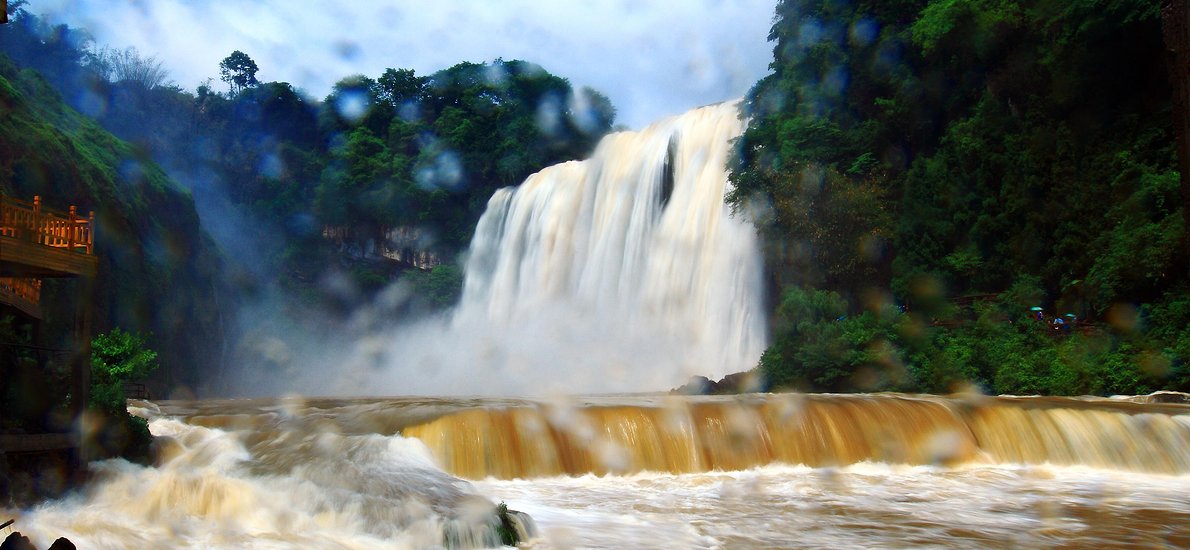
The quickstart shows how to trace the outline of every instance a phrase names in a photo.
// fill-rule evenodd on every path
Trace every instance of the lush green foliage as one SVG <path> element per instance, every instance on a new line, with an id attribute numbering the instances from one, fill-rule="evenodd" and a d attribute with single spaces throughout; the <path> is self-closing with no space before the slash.
<path id="1" fill-rule="evenodd" d="M 91 397 L 89 406 L 110 414 L 120 414 L 125 412 L 126 405 L 125 382 L 142 382 L 159 366 L 157 362 L 157 353 L 147 347 L 145 338 L 137 334 L 129 333 L 117 327 L 107 333 L 98 335 L 92 340 L 91 375 Z"/>
<path id="2" fill-rule="evenodd" d="M 604 96 L 590 89 L 573 89 L 567 81 L 524 61 L 467 62 L 425 77 L 406 69 L 389 69 L 375 79 L 364 76 L 345 77 L 322 102 L 283 82 L 257 82 L 257 66 L 245 53 L 234 52 L 218 67 L 233 93 L 216 92 L 209 81 L 192 92 L 167 82 L 152 59 L 95 46 L 84 31 L 49 23 L 18 3 L 10 3 L 12 22 L 0 27 L 0 94 L 0 176 L 5 192 L 26 198 L 38 193 L 51 205 L 75 204 L 98 215 L 100 268 L 96 317 L 98 330 L 121 326 L 150 335 L 164 368 L 153 377 L 161 386 L 199 388 L 215 379 L 235 347 L 235 305 L 263 294 L 276 277 L 288 307 L 331 305 L 330 311 L 348 312 L 407 272 L 423 303 L 441 306 L 456 301 L 461 282 L 453 261 L 467 242 L 491 192 L 550 164 L 584 156 L 610 128 L 616 113 Z M 415 250 L 447 264 L 427 274 L 387 258 L 393 228 L 420 234 Z M 74 287 L 50 291 L 51 312 L 71 312 Z M 227 254 L 219 258 L 196 213 L 195 204 L 202 208 L 203 223 Z M 50 345 L 66 345 L 66 334 L 49 334 Z M 294 317 L 325 320 L 326 309 L 314 315 L 299 311 Z M 345 236 L 337 241 L 325 238 L 324 229 Z"/>
<path id="3" fill-rule="evenodd" d="M 222 78 L 233 87 L 229 95 L 215 92 L 208 81 L 192 94 L 174 85 L 150 85 L 134 79 L 112 80 L 111 60 L 79 31 L 63 26 L 52 27 L 24 10 L 17 10 L 13 24 L 0 30 L 0 46 L 23 65 L 42 71 L 63 96 L 114 134 L 136 145 L 140 154 L 159 163 L 171 177 L 193 191 L 219 243 L 230 250 L 238 284 L 250 289 L 269 284 L 254 277 L 280 275 L 282 287 L 317 298 L 328 293 L 319 285 L 332 269 L 366 276 L 358 282 L 362 290 L 374 289 L 369 274 L 392 273 L 381 253 L 389 251 L 388 231 L 397 228 L 420 232 L 419 250 L 449 262 L 465 247 L 493 189 L 509 185 L 550 164 L 585 156 L 610 128 L 616 113 L 604 95 L 589 89 L 572 89 L 567 81 L 527 62 L 496 60 L 487 64 L 463 63 L 425 77 L 406 69 L 389 69 L 377 78 L 360 75 L 343 78 L 323 101 L 315 101 L 285 82 L 257 82 L 257 65 L 243 52 L 235 51 L 218 66 Z M 251 265 L 235 266 L 243 248 L 254 246 Z M 345 237 L 330 247 L 322 237 L 325 228 Z"/>
<path id="4" fill-rule="evenodd" d="M 463 276 L 461 269 L 451 265 L 437 265 L 429 271 L 415 270 L 408 271 L 401 280 L 409 283 L 415 299 L 434 309 L 439 309 L 451 306 L 457 303 L 462 294 Z"/>
<path id="5" fill-rule="evenodd" d="M 428 77 L 417 77 L 412 71 L 389 69 L 377 81 L 363 76 L 343 79 L 324 103 L 319 116 L 322 131 L 331 136 L 330 160 L 318 183 L 314 211 L 326 224 L 381 228 L 400 226 L 419 226 L 438 236 L 444 250 L 457 251 L 468 242 L 475 223 L 494 189 L 518 183 L 531 173 L 548 165 L 584 156 L 610 127 L 615 114 L 605 97 L 589 89 L 573 91 L 567 81 L 527 62 L 498 60 L 487 64 L 463 63 Z"/>
<path id="6" fill-rule="evenodd" d="M 759 220 L 774 291 L 781 295 L 774 319 L 774 344 L 760 363 L 773 384 L 828 390 L 900 389 L 943 392 L 971 382 L 989 391 L 1019 393 L 1110 393 L 1186 387 L 1186 296 L 1190 290 L 1190 272 L 1172 138 L 1170 99 L 1157 3 L 1140 1 L 912 0 L 882 2 L 780 1 L 773 30 L 774 72 L 749 92 L 750 127 L 740 143 L 729 202 Z M 1055 336 L 1036 323 L 1023 323 L 1022 302 L 1099 323 L 1099 328 Z M 956 298 L 986 293 L 1000 298 L 956 307 Z M 907 306 L 909 313 L 889 315 L 893 303 Z"/>
<path id="7" fill-rule="evenodd" d="M 88 408 L 95 412 L 91 422 L 96 422 L 98 428 L 92 436 L 89 453 L 96 458 L 118 456 L 141 461 L 148 459 L 151 437 L 146 421 L 128 414 L 124 385 L 129 382 L 143 381 L 158 367 L 157 353 L 147 347 L 146 337 L 127 332 L 117 327 L 92 339 L 91 372 L 91 394 Z"/>
<path id="8" fill-rule="evenodd" d="M 127 143 L 117 139 L 94 122 L 68 106 L 37 72 L 19 68 L 0 54 L 0 191 L 27 200 L 39 194 L 47 206 L 62 209 L 73 203 L 82 212 L 95 211 L 97 230 L 96 252 L 100 259 L 94 297 L 96 327 L 102 331 L 117 325 L 155 334 L 153 345 L 162 349 L 170 368 L 163 373 L 167 383 L 195 384 L 199 373 L 221 362 L 216 353 L 222 340 L 217 304 L 222 291 L 217 281 L 221 263 L 201 230 L 191 195 L 168 179 L 160 168 Z M 47 281 L 43 294 L 43 308 L 49 316 L 41 345 L 69 348 L 72 336 L 63 330 L 71 326 L 76 300 L 93 298 L 79 295 L 79 284 Z M 0 37 L 20 30 L 0 28 Z"/>
<path id="9" fill-rule="evenodd" d="M 1002 394 L 1094 394 L 1101 395 L 1146 393 L 1165 388 L 1185 388 L 1189 380 L 1185 361 L 1176 359 L 1184 351 L 1162 350 L 1151 336 L 1094 329 L 1056 329 L 1049 322 L 1037 320 L 1023 308 L 1003 298 L 953 310 L 948 323 L 941 324 L 916 313 L 891 308 L 848 315 L 846 301 L 835 292 L 791 286 L 778 310 L 777 339 L 761 358 L 760 368 L 771 386 L 816 391 L 913 391 L 948 393 L 974 387 L 980 391 Z"/>

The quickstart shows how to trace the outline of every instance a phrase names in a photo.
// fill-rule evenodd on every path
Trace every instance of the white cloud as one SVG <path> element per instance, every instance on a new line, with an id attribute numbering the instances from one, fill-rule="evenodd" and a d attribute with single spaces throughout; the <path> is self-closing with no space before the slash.
<path id="1" fill-rule="evenodd" d="M 426 75 L 463 61 L 481 62 L 499 58 L 533 61 L 578 86 L 590 86 L 608 95 L 619 111 L 618 121 L 637 128 L 663 116 L 675 114 L 700 105 L 738 97 L 766 73 L 772 50 L 766 40 L 776 0 L 633 1 L 629 0 L 544 1 L 534 0 L 471 1 L 459 0 L 379 2 L 348 0 L 315 2 L 278 0 L 200 2 L 192 0 L 133 0 L 81 3 L 68 0 L 45 0 L 30 6 L 32 10 L 73 26 L 87 28 L 99 43 L 122 48 L 130 45 L 164 60 L 177 84 L 191 89 L 209 78 L 218 79 L 218 62 L 233 50 L 242 50 L 258 62 L 260 80 L 287 81 L 321 99 L 338 79 L 351 74 L 379 75 L 386 67 L 409 68 Z"/>

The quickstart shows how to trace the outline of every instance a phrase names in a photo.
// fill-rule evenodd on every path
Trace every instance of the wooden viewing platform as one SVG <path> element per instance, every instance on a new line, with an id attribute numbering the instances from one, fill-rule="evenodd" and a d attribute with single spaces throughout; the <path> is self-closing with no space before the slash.
<path id="1" fill-rule="evenodd" d="M 82 218 L 73 205 L 65 212 L 44 208 L 39 195 L 29 202 L 0 194 L 0 306 L 9 306 L 33 319 L 34 346 L 0 341 L 0 348 L 6 353 L 19 348 L 45 350 L 37 345 L 39 326 L 43 317 L 41 308 L 42 278 L 72 278 L 78 280 L 75 318 L 73 322 L 75 350 L 56 350 L 70 356 L 70 391 L 69 406 L 71 417 L 77 420 L 84 410 L 89 397 L 90 383 L 90 339 L 94 281 L 98 268 L 94 245 L 94 212 Z M 0 434 L 0 453 L 36 453 L 70 450 L 76 474 L 86 462 L 80 450 L 80 434 L 76 431 L 69 433 L 36 433 Z M 37 359 L 39 368 L 45 369 L 44 359 Z"/>
<path id="2" fill-rule="evenodd" d="M 65 213 L 43 208 L 39 196 L 35 196 L 32 203 L 0 195 L 0 278 L 94 277 L 97 267 L 97 259 L 94 253 L 93 238 L 94 212 L 86 218 L 78 216 L 74 205 Z"/>

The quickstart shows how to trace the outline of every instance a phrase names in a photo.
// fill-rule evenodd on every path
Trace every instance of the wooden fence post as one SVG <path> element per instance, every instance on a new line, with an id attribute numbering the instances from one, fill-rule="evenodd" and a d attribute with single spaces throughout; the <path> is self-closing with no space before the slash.
<path id="1" fill-rule="evenodd" d="M 75 246 L 76 238 L 75 234 L 78 229 L 78 222 L 76 206 L 72 204 L 69 208 L 69 222 L 67 239 L 68 237 L 68 250 L 73 253 L 75 250 Z"/>
<path id="2" fill-rule="evenodd" d="M 39 195 L 34 195 L 32 223 L 30 230 L 30 234 L 26 239 L 36 244 L 41 244 L 40 231 L 39 233 L 40 221 L 41 199 Z"/>

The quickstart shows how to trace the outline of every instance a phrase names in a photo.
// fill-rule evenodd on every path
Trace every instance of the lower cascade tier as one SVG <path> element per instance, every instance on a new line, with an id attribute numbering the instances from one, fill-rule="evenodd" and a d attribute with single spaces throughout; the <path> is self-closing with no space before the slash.
<path id="1" fill-rule="evenodd" d="M 658 398 L 655 403 L 622 403 L 550 404 L 462 410 L 403 430 L 403 435 L 422 440 L 445 470 L 469 479 L 625 474 L 643 471 L 683 473 L 744 469 L 777 462 L 818 467 L 841 466 L 866 461 L 916 465 L 969 463 L 973 462 L 1074 465 L 1160 474 L 1190 474 L 1190 406 L 1179 404 L 1147 404 L 1124 400 L 1087 398 L 991 397 L 951 398 L 886 394 L 868 395 L 816 395 L 778 394 L 719 398 Z"/>

